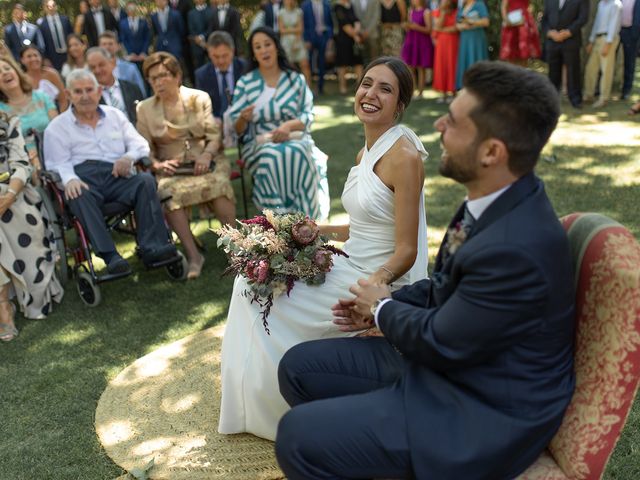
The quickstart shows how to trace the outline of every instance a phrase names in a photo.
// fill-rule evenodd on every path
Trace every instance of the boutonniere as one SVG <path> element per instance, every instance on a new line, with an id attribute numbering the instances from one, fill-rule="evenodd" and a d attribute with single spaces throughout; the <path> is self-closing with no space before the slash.
<path id="1" fill-rule="evenodd" d="M 454 255 L 460 247 L 467 239 L 468 231 L 461 222 L 457 222 L 455 226 L 447 230 L 446 243 L 446 251 L 448 256 Z"/>

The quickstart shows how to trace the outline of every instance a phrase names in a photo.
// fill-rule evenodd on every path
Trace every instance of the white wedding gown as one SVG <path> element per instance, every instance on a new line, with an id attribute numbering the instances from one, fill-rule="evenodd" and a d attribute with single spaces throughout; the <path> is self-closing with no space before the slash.
<path id="1" fill-rule="evenodd" d="M 409 138 L 426 158 L 424 147 L 416 135 L 405 127 L 396 125 L 380 137 L 370 150 L 365 149 L 360 165 L 352 168 L 346 181 L 342 196 L 342 202 L 350 217 L 349 238 L 343 247 L 349 258 L 334 255 L 334 264 L 323 285 L 309 286 L 297 281 L 288 298 L 285 294 L 275 299 L 268 318 L 269 336 L 264 330 L 258 306 L 242 294 L 248 286 L 243 277 L 238 276 L 235 280 L 222 347 L 221 371 L 222 375 L 222 399 L 218 432 L 225 434 L 248 432 L 273 441 L 278 421 L 289 408 L 279 392 L 277 376 L 278 363 L 286 351 L 293 346 L 308 340 L 354 335 L 339 331 L 333 320 L 331 309 L 338 299 L 352 297 L 348 290 L 360 278 L 367 278 L 393 255 L 395 247 L 394 195 L 373 171 L 374 166 L 383 154 L 403 135 Z M 423 279 L 427 274 L 427 239 L 423 191 L 419 205 L 418 255 L 412 269 L 392 285 L 393 289 Z"/>

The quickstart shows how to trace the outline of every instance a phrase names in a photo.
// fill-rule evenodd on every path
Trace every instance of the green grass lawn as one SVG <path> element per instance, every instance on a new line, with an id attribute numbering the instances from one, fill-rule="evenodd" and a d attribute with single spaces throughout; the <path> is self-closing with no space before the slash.
<path id="1" fill-rule="evenodd" d="M 102 285 L 103 304 L 93 309 L 85 307 L 78 298 L 73 281 L 68 284 L 63 303 L 44 321 L 16 320 L 21 334 L 13 343 L 0 345 L 0 479 L 111 479 L 123 473 L 106 455 L 99 444 L 94 428 L 94 414 L 97 402 L 108 381 L 127 365 L 160 346 L 224 321 L 232 282 L 231 278 L 219 277 L 226 264 L 224 255 L 215 248 L 216 237 L 208 229 L 207 221 L 196 225 L 197 234 L 207 248 L 207 260 L 202 277 L 192 282 L 172 282 L 163 270 L 146 271 L 133 255 L 134 244 L 127 238 L 120 239 L 119 246 L 124 255 L 131 258 L 135 274 L 125 279 Z M 563 103 L 566 113 L 545 154 L 555 154 L 556 162 L 541 161 L 538 169 L 559 216 L 579 211 L 598 211 L 610 216 L 629 227 L 636 237 L 640 236 L 638 205 L 640 194 L 640 121 L 626 116 L 627 102 L 614 102 L 600 114 L 587 108 L 577 113 Z M 318 99 L 314 137 L 318 146 L 329 155 L 329 179 L 332 198 L 332 221 L 339 222 L 345 219 L 340 199 L 341 187 L 363 142 L 362 128 L 352 113 L 352 99 L 329 94 Z M 449 219 L 464 196 L 463 188 L 437 175 L 439 148 L 433 122 L 447 107 L 435 104 L 433 97 L 414 101 L 403 121 L 418 132 L 431 156 L 426 165 L 426 209 L 428 218 L 430 256 L 432 260 Z M 637 401 L 607 472 L 606 479 L 640 479 L 640 401 Z"/>

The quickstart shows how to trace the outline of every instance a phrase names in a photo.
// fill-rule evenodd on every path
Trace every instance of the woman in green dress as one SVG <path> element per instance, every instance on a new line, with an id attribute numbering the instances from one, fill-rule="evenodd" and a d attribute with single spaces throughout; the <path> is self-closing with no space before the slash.
<path id="1" fill-rule="evenodd" d="M 489 17 L 488 10 L 485 4 L 482 0 L 464 0 L 463 7 L 458 9 L 456 28 L 460 31 L 457 69 L 456 78 L 456 90 L 462 89 L 462 80 L 465 72 L 470 66 L 479 61 L 488 60 L 488 46 L 486 34 L 486 29 L 489 25 Z"/>

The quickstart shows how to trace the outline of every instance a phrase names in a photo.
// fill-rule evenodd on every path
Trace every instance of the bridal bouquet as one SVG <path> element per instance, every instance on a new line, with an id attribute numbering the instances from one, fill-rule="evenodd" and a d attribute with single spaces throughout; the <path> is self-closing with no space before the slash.
<path id="1" fill-rule="evenodd" d="M 229 265 L 222 275 L 231 273 L 245 277 L 250 288 L 243 293 L 260 305 L 263 324 L 268 335 L 269 333 L 267 318 L 270 312 L 274 299 L 286 292 L 288 296 L 294 286 L 295 281 L 302 280 L 308 285 L 319 285 L 325 282 L 325 274 L 333 268 L 333 254 L 348 256 L 343 251 L 327 243 L 328 239 L 320 234 L 318 225 L 308 217 L 301 213 L 287 214 L 276 214 L 269 210 L 265 210 L 262 215 L 246 220 L 238 220 L 238 228 L 225 226 L 215 231 L 219 235 L 218 244 L 228 255 Z"/>

